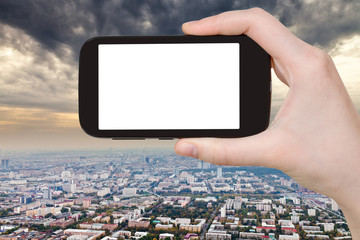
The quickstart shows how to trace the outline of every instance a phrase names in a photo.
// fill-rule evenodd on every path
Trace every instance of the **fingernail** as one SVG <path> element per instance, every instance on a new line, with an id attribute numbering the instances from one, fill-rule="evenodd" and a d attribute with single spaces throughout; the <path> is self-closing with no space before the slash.
<path id="1" fill-rule="evenodd" d="M 177 148 L 177 153 L 180 155 L 196 158 L 198 158 L 198 152 L 196 146 L 192 144 L 188 143 L 181 143 Z"/>

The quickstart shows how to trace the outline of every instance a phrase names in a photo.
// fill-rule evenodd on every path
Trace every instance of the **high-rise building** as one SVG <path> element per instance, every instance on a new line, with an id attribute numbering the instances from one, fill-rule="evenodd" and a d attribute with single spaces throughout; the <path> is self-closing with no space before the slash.
<path id="1" fill-rule="evenodd" d="M 76 191 L 76 184 L 73 179 L 71 182 L 70 188 L 70 192 L 73 193 L 77 192 Z"/>
<path id="2" fill-rule="evenodd" d="M 292 199 L 294 204 L 299 205 L 300 203 L 300 199 L 295 197 Z"/>
<path id="3" fill-rule="evenodd" d="M 189 174 L 188 176 L 187 174 L 186 180 L 188 184 L 193 184 L 191 183 L 195 182 L 195 177 L 193 175 Z"/>
<path id="4" fill-rule="evenodd" d="M 311 216 L 316 216 L 316 209 L 308 209 L 308 215 Z"/>
<path id="5" fill-rule="evenodd" d="M 75 193 L 77 189 L 76 186 L 76 182 L 75 184 L 74 180 L 71 180 L 71 183 L 66 183 L 62 185 L 62 187 L 63 191 L 71 193 Z"/>
<path id="6" fill-rule="evenodd" d="M 27 204 L 31 203 L 32 202 L 32 198 L 29 196 L 24 196 L 24 203 Z"/>
<path id="7" fill-rule="evenodd" d="M 89 208 L 91 205 L 91 200 L 89 197 L 88 199 L 84 199 L 83 202 L 83 207 L 85 208 Z"/>
<path id="8" fill-rule="evenodd" d="M 217 169 L 217 178 L 222 178 L 222 167 L 218 166 Z"/>
<path id="9" fill-rule="evenodd" d="M 298 215 L 295 215 L 291 216 L 291 221 L 293 224 L 297 224 L 299 221 L 300 217 Z"/>
<path id="10" fill-rule="evenodd" d="M 226 207 L 224 206 L 220 209 L 221 217 L 224 218 L 226 217 Z"/>
<path id="11" fill-rule="evenodd" d="M 202 164 L 202 168 L 205 169 L 210 169 L 211 165 L 211 164 L 207 162 L 203 162 Z"/>
<path id="12" fill-rule="evenodd" d="M 9 159 L 2 159 L 1 162 L 1 166 L 3 170 L 7 170 L 8 168 L 9 163 Z"/>
<path id="13" fill-rule="evenodd" d="M 234 209 L 236 210 L 241 209 L 242 201 L 242 197 L 238 196 L 236 196 L 234 202 Z"/>
<path id="14" fill-rule="evenodd" d="M 52 193 L 50 189 L 48 188 L 44 188 L 43 191 L 43 199 L 52 199 Z"/>
<path id="15" fill-rule="evenodd" d="M 175 168 L 174 171 L 175 176 L 177 176 L 178 177 L 180 173 L 180 169 L 179 168 Z"/>
<path id="16" fill-rule="evenodd" d="M 22 204 L 28 204 L 32 202 L 32 198 L 30 196 L 22 195 L 24 196 L 20 196 L 19 199 L 19 203 Z"/>
<path id="17" fill-rule="evenodd" d="M 334 230 L 334 223 L 325 223 L 323 224 L 324 228 L 324 232 L 329 232 Z"/>
<path id="18" fill-rule="evenodd" d="M 334 211 L 338 211 L 339 209 L 339 207 L 337 203 L 332 199 L 331 204 L 331 209 Z"/>

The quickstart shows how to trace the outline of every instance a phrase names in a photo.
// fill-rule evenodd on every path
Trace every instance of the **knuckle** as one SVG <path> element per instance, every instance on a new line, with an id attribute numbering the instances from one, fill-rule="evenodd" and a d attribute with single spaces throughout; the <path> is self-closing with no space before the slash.
<path id="1" fill-rule="evenodd" d="M 310 46 L 310 50 L 308 54 L 310 55 L 310 59 L 312 59 L 311 64 L 312 64 L 317 67 L 324 68 L 326 68 L 332 65 L 332 63 L 333 63 L 331 58 L 326 52 L 322 50 L 312 46 L 311 48 Z"/>
<path id="2" fill-rule="evenodd" d="M 336 68 L 330 56 L 324 51 L 313 46 L 310 46 L 305 49 L 301 58 L 303 61 L 300 62 L 304 69 L 307 69 L 307 71 L 303 73 L 304 77 L 302 82 L 309 83 L 312 88 L 316 85 L 313 84 L 319 84 L 320 87 L 328 86 L 330 80 L 336 78 L 333 78 L 335 71 L 336 73 Z"/>
<path id="3" fill-rule="evenodd" d="M 250 8 L 249 11 L 250 12 L 257 15 L 261 15 L 265 13 L 265 9 L 264 11 L 263 9 L 258 7 L 253 7 L 255 8 Z"/>

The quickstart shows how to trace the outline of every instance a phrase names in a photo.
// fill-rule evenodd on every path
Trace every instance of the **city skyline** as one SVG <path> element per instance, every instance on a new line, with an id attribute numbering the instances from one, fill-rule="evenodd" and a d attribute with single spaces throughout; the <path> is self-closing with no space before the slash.
<path id="1" fill-rule="evenodd" d="M 337 203 L 332 199 L 308 190 L 279 170 L 260 167 L 251 167 L 217 166 L 195 159 L 179 156 L 170 151 L 158 151 L 138 152 L 113 150 L 115 151 L 96 151 L 45 153 L 14 153 L 9 160 L 8 167 L 0 169 L 0 240 L 29 237 L 41 239 L 89 239 L 94 235 L 103 240 L 132 239 L 164 239 L 168 237 L 172 240 L 205 239 L 210 240 L 253 239 L 292 240 L 309 239 L 317 237 L 323 239 L 351 239 L 347 223 Z"/>
<path id="2" fill-rule="evenodd" d="M 101 35 L 181 35 L 181 24 L 186 21 L 193 20 L 231 10 L 259 6 L 274 15 L 294 33 L 303 40 L 325 50 L 333 59 L 356 107 L 360 113 L 360 71 L 358 67 L 360 63 L 360 19 L 359 15 L 360 5 L 359 1 L 314 1 L 310 0 L 294 1 L 228 1 L 224 2 L 210 1 L 115 1 L 88 1 L 84 2 L 72 1 L 34 1 L 27 3 L 20 1 L 0 1 L 0 61 L 2 68 L 0 76 L 0 148 L 3 152 L 17 150 L 74 149 L 135 148 L 143 149 L 159 148 L 172 149 L 175 141 L 112 141 L 108 139 L 97 139 L 87 136 L 80 128 L 77 112 L 77 74 L 78 56 L 81 45 L 89 38 Z M 276 113 L 287 94 L 287 87 L 273 76 L 272 119 Z"/>

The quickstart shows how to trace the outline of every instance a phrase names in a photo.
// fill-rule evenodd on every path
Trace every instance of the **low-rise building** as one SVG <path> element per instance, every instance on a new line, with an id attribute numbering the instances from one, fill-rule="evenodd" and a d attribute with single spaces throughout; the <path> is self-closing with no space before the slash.
<path id="1" fill-rule="evenodd" d="M 206 222 L 206 220 L 204 219 L 196 219 L 195 222 L 196 223 L 198 224 L 180 224 L 180 230 L 184 230 L 192 232 L 201 232 Z"/>
<path id="2" fill-rule="evenodd" d="M 294 234 L 290 235 L 279 235 L 279 240 L 299 240 L 299 235 L 297 234 Z"/>
<path id="3" fill-rule="evenodd" d="M 263 232 L 264 231 L 268 233 L 271 231 L 276 231 L 276 227 L 264 226 L 265 227 L 261 226 L 257 226 L 259 227 L 256 227 L 256 232 L 259 233 Z"/>
<path id="4" fill-rule="evenodd" d="M 91 220 L 94 222 L 101 222 L 102 216 L 101 215 L 99 216 L 95 217 Z"/>
<path id="5" fill-rule="evenodd" d="M 121 238 L 119 237 L 124 237 L 131 238 L 131 231 L 127 231 L 122 230 L 118 231 L 112 234 L 112 237 Z"/>
<path id="6" fill-rule="evenodd" d="M 63 218 L 56 220 L 50 223 L 51 228 L 52 227 L 56 227 L 65 228 L 70 225 L 74 223 L 74 219 L 70 219 L 66 220 Z"/>
<path id="7" fill-rule="evenodd" d="M 119 226 L 116 224 L 104 224 L 102 227 L 103 230 L 106 230 L 113 231 Z"/>
<path id="8" fill-rule="evenodd" d="M 105 231 L 99 231 L 91 230 L 85 229 L 87 230 L 81 229 L 66 229 L 65 231 L 64 229 L 64 234 L 66 234 L 74 236 L 84 236 L 89 237 L 87 238 L 93 237 L 93 239 L 95 239 L 105 234 Z"/>
<path id="9" fill-rule="evenodd" d="M 135 232 L 135 236 L 134 237 L 135 239 L 139 239 L 149 234 L 147 233 L 149 232 Z"/>
<path id="10" fill-rule="evenodd" d="M 104 222 L 109 223 L 111 219 L 110 216 L 107 216 L 103 218 L 102 217 L 101 222 Z"/>
<path id="11" fill-rule="evenodd" d="M 176 218 L 174 222 L 175 223 L 175 227 L 176 226 L 183 224 L 189 224 L 191 223 L 191 219 L 187 218 Z"/>
<path id="12" fill-rule="evenodd" d="M 184 238 L 184 240 L 195 240 L 199 239 L 199 236 L 197 234 L 193 233 L 187 233 Z"/>
<path id="13" fill-rule="evenodd" d="M 163 239 L 170 238 L 170 240 L 173 240 L 174 236 L 174 234 L 167 233 L 163 233 L 159 235 L 159 240 Z"/>
<path id="14" fill-rule="evenodd" d="M 261 238 L 265 235 L 262 233 L 246 232 L 240 232 L 239 235 L 240 239 L 263 239 Z"/>
<path id="15" fill-rule="evenodd" d="M 173 225 L 171 224 L 156 224 L 155 227 L 155 229 L 160 230 L 165 230 L 173 228 Z"/>
<path id="16" fill-rule="evenodd" d="M 133 220 L 128 222 L 128 227 L 144 228 L 148 228 L 150 224 L 150 222 L 148 221 L 139 221 Z"/>
<path id="17" fill-rule="evenodd" d="M 303 230 L 316 231 L 320 231 L 320 226 L 301 226 L 302 231 Z"/>
<path id="18" fill-rule="evenodd" d="M 275 225 L 275 219 L 262 219 L 262 221 L 261 219 L 262 223 L 266 223 L 268 225 Z"/>
<path id="19" fill-rule="evenodd" d="M 81 229 L 91 229 L 92 228 L 92 224 L 90 223 L 80 223 L 79 226 Z"/>
<path id="20" fill-rule="evenodd" d="M 206 239 L 209 240 L 231 240 L 231 234 L 227 234 L 226 231 L 212 231 L 214 232 L 210 232 L 206 233 Z"/>
<path id="21" fill-rule="evenodd" d="M 101 230 L 102 229 L 104 224 L 98 223 L 93 223 L 92 225 L 92 229 L 99 230 Z"/>
<path id="22" fill-rule="evenodd" d="M 313 234 L 307 234 L 306 236 L 307 238 L 320 239 L 329 239 L 329 236 L 327 235 Z"/>
<path id="23" fill-rule="evenodd" d="M 169 224 L 171 222 L 171 218 L 167 217 L 157 217 L 156 219 L 160 221 L 162 223 Z"/>

